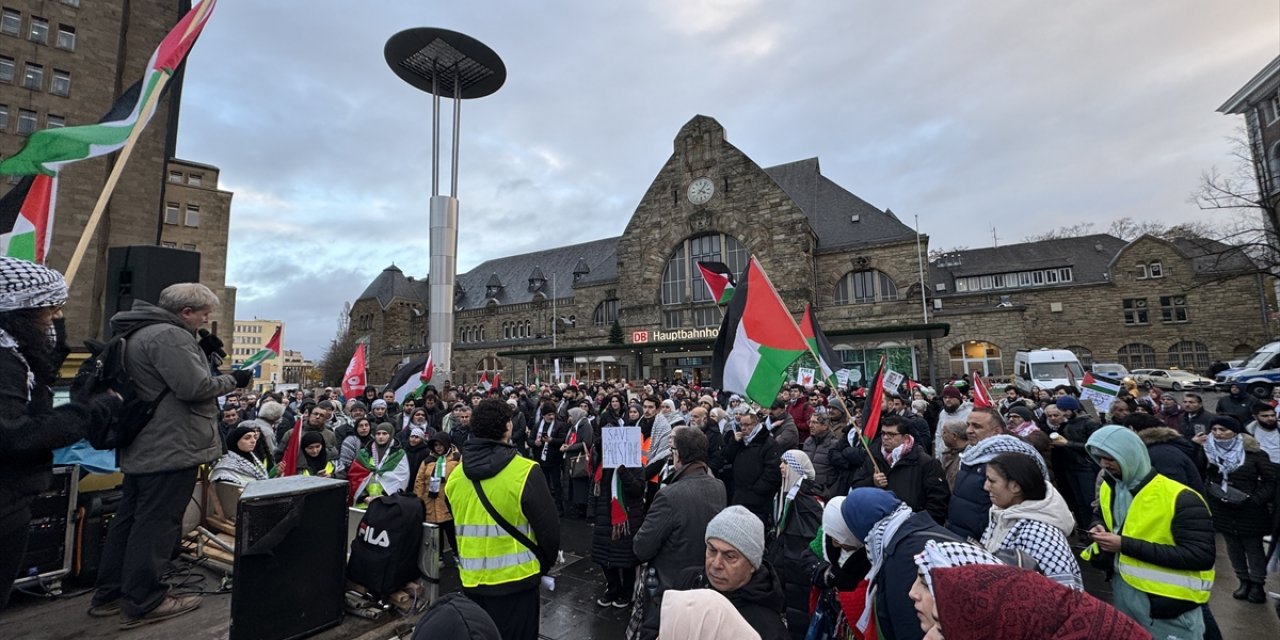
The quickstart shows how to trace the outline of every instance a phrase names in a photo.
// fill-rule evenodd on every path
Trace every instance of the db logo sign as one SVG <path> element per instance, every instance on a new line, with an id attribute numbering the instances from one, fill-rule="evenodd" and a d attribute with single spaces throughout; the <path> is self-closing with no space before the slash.
<path id="1" fill-rule="evenodd" d="M 649 342 L 650 338 L 650 334 L 649 331 L 641 330 L 631 332 L 631 342 L 635 344 L 641 344 Z"/>

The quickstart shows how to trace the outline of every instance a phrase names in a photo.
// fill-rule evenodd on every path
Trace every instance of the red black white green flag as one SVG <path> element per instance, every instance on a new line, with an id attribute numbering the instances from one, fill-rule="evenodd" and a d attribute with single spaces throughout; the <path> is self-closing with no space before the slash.
<path id="1" fill-rule="evenodd" d="M 718 305 L 728 304 L 734 294 L 735 288 L 734 275 L 727 265 L 721 262 L 698 262 L 697 265 L 712 296 Z"/>
<path id="2" fill-rule="evenodd" d="M 806 303 L 800 326 L 800 330 L 806 341 L 811 352 L 817 360 L 823 377 L 830 383 L 830 379 L 836 371 L 844 368 L 841 360 L 819 326 L 810 304 Z"/>
<path id="3" fill-rule="evenodd" d="M 786 378 L 786 369 L 809 349 L 793 318 L 757 260 L 753 257 L 749 262 L 726 311 L 713 351 L 713 386 L 724 391 L 738 393 L 763 406 L 771 405 Z"/>
<path id="4" fill-rule="evenodd" d="M 57 186 L 57 176 L 40 175 L 26 177 L 0 199 L 0 255 L 44 264 L 52 235 L 52 225 Z"/>
<path id="5" fill-rule="evenodd" d="M 876 437 L 883 407 L 884 391 L 882 387 L 884 380 L 884 376 L 886 361 L 886 356 L 882 354 L 877 372 L 871 385 L 868 389 L 867 405 L 864 412 L 865 418 L 863 422 L 863 435 L 865 443 L 872 440 Z"/>
<path id="6" fill-rule="evenodd" d="M 233 368 L 238 369 L 252 369 L 267 360 L 279 357 L 281 352 L 281 335 L 282 327 L 277 327 L 273 335 L 264 347 L 241 363 Z"/>

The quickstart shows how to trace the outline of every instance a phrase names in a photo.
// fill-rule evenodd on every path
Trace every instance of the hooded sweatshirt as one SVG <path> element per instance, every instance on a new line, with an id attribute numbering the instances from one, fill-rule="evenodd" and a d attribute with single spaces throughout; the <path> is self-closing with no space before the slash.
<path id="1" fill-rule="evenodd" d="M 989 523 L 981 541 L 988 551 L 994 552 L 1003 549 L 1018 549 L 1035 558 L 1041 573 L 1058 583 L 1077 590 L 1083 590 L 1080 568 L 1066 537 L 1075 529 L 1074 517 L 1060 493 L 1050 483 L 1045 499 L 1026 501 L 1003 509 L 993 506 L 989 512 Z"/>
<path id="2" fill-rule="evenodd" d="M 476 603 L 460 593 L 450 593 L 437 600 L 421 617 L 412 636 L 413 640 L 433 640 L 437 638 L 448 638 L 452 640 L 501 640 L 500 632 L 490 616 Z"/>

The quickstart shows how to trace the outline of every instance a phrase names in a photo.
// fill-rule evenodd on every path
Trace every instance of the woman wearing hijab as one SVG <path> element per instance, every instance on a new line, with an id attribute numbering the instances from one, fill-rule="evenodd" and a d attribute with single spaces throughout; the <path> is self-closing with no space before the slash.
<path id="1" fill-rule="evenodd" d="M 604 409 L 600 412 L 599 423 L 602 426 L 623 426 L 626 422 L 626 406 L 620 395 L 615 394 L 610 396 Z"/>
<path id="2" fill-rule="evenodd" d="M 603 468 L 603 453 L 600 447 L 602 438 L 594 443 L 594 457 L 599 462 L 592 477 L 592 494 L 594 498 L 591 556 L 600 567 L 605 578 L 605 591 L 596 601 L 598 606 L 625 609 L 631 606 L 638 562 L 633 547 L 634 535 L 643 521 L 644 511 L 645 477 L 642 468 L 617 467 L 613 469 Z M 604 423 L 602 431 L 619 428 L 616 424 Z M 640 417 L 637 410 L 635 421 Z"/>
<path id="3" fill-rule="evenodd" d="M 373 439 L 372 432 L 373 428 L 372 421 L 366 417 L 356 420 L 352 434 L 343 440 L 337 465 L 338 477 L 345 477 L 347 472 L 360 450 L 368 445 Z"/>
<path id="4" fill-rule="evenodd" d="M 72 402 L 54 409 L 51 387 L 68 352 L 60 312 L 68 297 L 67 285 L 59 272 L 16 258 L 0 257 L 0 612 L 4 609 L 27 544 L 32 500 L 49 486 L 52 475 L 52 450 L 75 443 L 85 437 L 92 426 L 109 424 L 119 410 L 122 402 L 112 390 L 82 397 L 78 392 Z"/>
<path id="5" fill-rule="evenodd" d="M 256 430 L 243 426 L 238 426 L 230 431 L 226 440 L 227 451 L 215 464 L 210 475 L 210 481 L 231 483 L 242 487 L 255 480 L 264 480 L 269 477 L 265 462 L 255 451 L 259 441 L 259 435 Z M 317 432 L 309 432 L 303 435 L 304 443 L 307 435 L 313 434 L 319 436 Z"/>
<path id="6" fill-rule="evenodd" d="M 575 516 L 584 519 L 586 518 L 587 498 L 591 479 L 594 474 L 593 460 L 591 454 L 594 439 L 594 428 L 588 417 L 588 411 L 580 406 L 574 406 L 568 412 L 570 428 L 564 442 L 559 448 L 563 455 L 565 473 L 569 476 L 569 503 Z M 587 473 L 579 477 L 572 477 L 571 470 L 575 465 L 573 461 L 581 456 L 585 456 L 585 466 Z"/>
<path id="7" fill-rule="evenodd" d="M 729 600 L 723 595 L 713 589 L 695 589 L 684 591 L 670 591 L 663 597 L 658 640 L 760 640 L 760 634 L 752 628 Z"/>
<path id="8" fill-rule="evenodd" d="M 993 553 L 1002 549 L 1019 550 L 1036 559 L 1039 571 L 1052 580 L 1076 590 L 1083 590 L 1080 567 L 1067 540 L 1075 525 L 1073 515 L 1062 497 L 1044 477 L 1037 462 L 1024 453 L 1010 452 L 999 454 L 986 464 L 984 489 L 990 494 L 992 506 L 988 513 L 988 525 L 982 536 L 982 543 L 987 550 Z"/>
<path id="9" fill-rule="evenodd" d="M 1223 537 L 1231 564 L 1240 585 L 1232 594 L 1233 598 L 1259 604 L 1266 603 L 1265 585 L 1267 557 L 1264 552 L 1263 537 L 1271 530 L 1271 516 L 1269 510 L 1273 502 L 1277 481 L 1274 468 L 1256 440 L 1245 432 L 1240 422 L 1229 416 L 1216 416 L 1210 423 L 1210 433 L 1197 436 L 1195 440 L 1203 445 L 1208 464 L 1206 474 L 1206 495 L 1211 505 L 1214 529 Z"/>
<path id="10" fill-rule="evenodd" d="M 297 470 L 298 475 L 324 477 L 333 477 L 335 470 L 333 463 L 328 459 L 324 439 L 320 432 L 308 431 L 301 436 L 301 444 L 303 455 Z"/>
<path id="11" fill-rule="evenodd" d="M 808 548 L 820 529 L 823 517 L 823 504 L 821 500 L 821 487 L 815 483 L 815 469 L 807 455 L 799 450 L 787 450 L 781 458 L 782 483 L 775 510 L 776 533 L 766 555 L 778 574 L 784 591 L 785 613 L 788 628 L 793 638 L 803 640 L 808 629 L 809 599 L 813 576 L 819 562 Z"/>
<path id="12" fill-rule="evenodd" d="M 409 472 L 407 456 L 403 448 L 394 440 L 394 428 L 392 424 L 383 422 L 375 428 L 373 440 L 359 451 L 348 473 L 352 504 L 362 508 L 371 500 L 383 495 L 389 495 L 404 490 L 408 485 Z"/>
<path id="13" fill-rule="evenodd" d="M 460 453 L 452 444 L 450 436 L 443 432 L 436 432 L 429 437 L 428 442 L 430 454 L 421 464 L 414 483 L 414 492 L 424 503 L 424 521 L 439 525 L 452 549 L 457 551 L 456 530 L 452 513 L 443 492 L 448 478 L 460 462 Z"/>

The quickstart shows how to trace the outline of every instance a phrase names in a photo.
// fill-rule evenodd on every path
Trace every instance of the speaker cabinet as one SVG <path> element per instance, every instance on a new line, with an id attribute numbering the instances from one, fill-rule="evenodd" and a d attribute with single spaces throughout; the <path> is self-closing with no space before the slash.
<path id="1" fill-rule="evenodd" d="M 109 318 L 117 312 L 131 309 L 134 300 L 142 300 L 155 304 L 162 289 L 176 283 L 200 281 L 200 256 L 198 252 L 159 246 L 138 245 L 108 248 L 103 337 L 109 336 Z"/>
<path id="2" fill-rule="evenodd" d="M 286 640 L 303 637 L 340 623 L 344 607 L 344 582 L 347 482 L 306 476 L 251 482 L 238 502 L 233 586 L 232 591 L 230 640 Z"/>
<path id="3" fill-rule="evenodd" d="M 77 466 L 58 466 L 53 468 L 53 477 L 49 487 L 35 498 L 30 507 L 32 516 L 29 526 L 30 530 L 27 548 L 18 570 L 14 587 L 40 587 L 53 592 L 60 586 L 61 579 L 70 572 L 74 542 L 74 521 L 79 479 Z"/>

